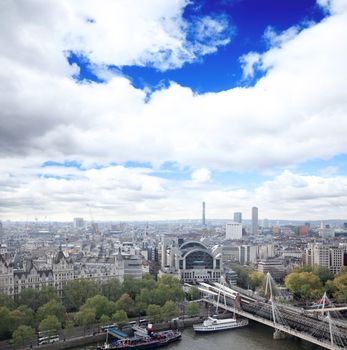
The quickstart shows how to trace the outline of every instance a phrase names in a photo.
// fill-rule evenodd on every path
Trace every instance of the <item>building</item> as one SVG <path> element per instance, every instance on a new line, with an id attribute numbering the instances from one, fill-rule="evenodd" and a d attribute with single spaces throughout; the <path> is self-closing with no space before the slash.
<path id="1" fill-rule="evenodd" d="M 263 219 L 263 226 L 262 224 L 263 229 L 269 229 L 270 228 L 270 224 L 268 219 L 264 218 L 266 219 Z"/>
<path id="2" fill-rule="evenodd" d="M 242 224 L 242 213 L 240 212 L 235 212 L 234 215 L 234 222 L 236 222 Z"/>
<path id="3" fill-rule="evenodd" d="M 257 248 L 257 258 L 261 260 L 262 260 L 274 257 L 275 255 L 275 248 L 273 244 L 265 244 L 261 245 L 258 245 Z"/>
<path id="4" fill-rule="evenodd" d="M 300 225 L 298 228 L 298 234 L 300 237 L 304 237 L 308 235 L 309 229 L 310 228 L 306 225 Z"/>
<path id="5" fill-rule="evenodd" d="M 206 224 L 206 218 L 205 213 L 206 215 L 205 211 L 206 209 L 205 205 L 205 202 L 202 202 L 202 225 L 205 226 Z"/>
<path id="6" fill-rule="evenodd" d="M 16 261 L 8 263 L 1 255 L 0 258 L 0 293 L 9 295 L 10 296 L 15 296 L 21 293 L 22 290 L 30 288 L 40 290 L 45 287 L 52 286 L 58 290 L 58 294 L 62 292 L 62 284 L 67 280 L 74 279 L 73 264 L 65 256 L 61 249 L 51 262 L 47 261 L 34 261 L 33 259 L 25 258 L 18 264 Z"/>
<path id="7" fill-rule="evenodd" d="M 62 291 L 64 285 L 67 281 L 75 279 L 74 265 L 65 255 L 61 249 L 60 249 L 57 255 L 54 257 L 51 270 L 52 271 L 53 285 L 58 291 L 62 297 Z M 46 269 L 46 273 L 50 273 L 50 268 Z"/>
<path id="8" fill-rule="evenodd" d="M 244 265 L 255 264 L 257 260 L 257 246 L 244 245 L 240 245 L 242 246 L 239 246 L 239 261 L 241 265 Z"/>
<path id="9" fill-rule="evenodd" d="M 257 235 L 258 233 L 258 208 L 256 207 L 252 207 L 252 217 L 251 234 L 253 235 Z"/>
<path id="10" fill-rule="evenodd" d="M 116 255 L 110 256 L 90 256 L 81 254 L 78 258 L 73 259 L 67 257 L 61 249 L 53 256 L 48 255 L 39 259 L 15 257 L 12 261 L 8 262 L 3 255 L 0 255 L 0 294 L 6 294 L 12 296 L 20 294 L 22 290 L 30 288 L 40 290 L 45 287 L 53 286 L 61 297 L 64 285 L 68 280 L 87 279 L 102 282 L 115 278 L 123 282 L 124 276 L 131 276 L 135 278 L 142 278 L 143 273 L 142 264 L 142 257 L 139 252 L 139 248 L 134 247 L 132 243 L 124 243 L 120 246 Z"/>
<path id="11" fill-rule="evenodd" d="M 222 249 L 222 255 L 223 261 L 224 263 L 229 262 L 239 262 L 239 246 L 223 244 Z"/>
<path id="12" fill-rule="evenodd" d="M 335 274 L 339 272 L 343 266 L 347 266 L 347 246 L 343 245 L 337 246 L 333 246 L 325 245 L 321 243 L 310 243 L 305 250 L 305 258 L 304 260 L 306 265 L 316 265 L 328 268 L 331 272 Z"/>
<path id="13" fill-rule="evenodd" d="M 236 240 L 241 239 L 242 239 L 242 224 L 234 221 L 235 222 L 230 222 L 226 224 L 226 239 Z"/>
<path id="14" fill-rule="evenodd" d="M 269 271 L 271 275 L 275 280 L 279 280 L 283 278 L 285 274 L 285 269 L 284 265 L 282 261 L 277 259 L 267 259 L 269 260 L 260 261 L 258 264 L 258 272 L 264 273 L 265 276 Z"/>
<path id="15" fill-rule="evenodd" d="M 74 218 L 73 221 L 73 225 L 74 229 L 83 229 L 85 227 L 85 223 L 83 218 Z"/>
<path id="16" fill-rule="evenodd" d="M 222 273 L 222 262 L 221 253 L 213 254 L 212 250 L 200 242 L 194 241 L 189 241 L 182 244 L 179 249 L 176 259 L 177 267 L 181 281 L 190 283 L 203 282 L 215 282 L 219 281 Z"/>
<path id="17" fill-rule="evenodd" d="M 226 282 L 230 285 L 232 285 L 236 286 L 237 284 L 238 276 L 236 272 L 231 269 L 225 272 L 225 278 Z"/>

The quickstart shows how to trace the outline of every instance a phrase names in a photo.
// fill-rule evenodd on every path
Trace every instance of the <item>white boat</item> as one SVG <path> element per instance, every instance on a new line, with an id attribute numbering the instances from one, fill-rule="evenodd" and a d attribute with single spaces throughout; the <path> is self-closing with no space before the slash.
<path id="1" fill-rule="evenodd" d="M 248 319 L 241 319 L 239 320 L 235 318 L 220 319 L 212 318 L 214 317 L 209 317 L 201 324 L 193 325 L 194 332 L 201 333 L 214 332 L 228 330 L 243 327 L 248 325 Z"/>
<path id="2" fill-rule="evenodd" d="M 215 332 L 227 330 L 243 327 L 248 325 L 248 319 L 236 319 L 235 312 L 235 307 L 234 310 L 234 314 L 232 318 L 220 319 L 212 317 L 208 317 L 202 324 L 193 325 L 194 332 L 201 333 Z M 220 300 L 221 288 L 225 286 L 225 281 L 224 277 L 221 277 L 221 282 L 218 294 L 216 309 L 216 314 L 218 314 L 218 309 Z M 224 294 L 224 303 L 226 307 L 226 299 Z"/>

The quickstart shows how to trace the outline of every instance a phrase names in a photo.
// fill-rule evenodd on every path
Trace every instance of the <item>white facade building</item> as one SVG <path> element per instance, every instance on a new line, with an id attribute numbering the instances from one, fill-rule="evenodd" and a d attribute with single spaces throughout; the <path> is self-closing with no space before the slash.
<path id="1" fill-rule="evenodd" d="M 226 239 L 232 239 L 236 240 L 238 239 L 242 239 L 242 224 L 234 221 L 226 224 Z"/>

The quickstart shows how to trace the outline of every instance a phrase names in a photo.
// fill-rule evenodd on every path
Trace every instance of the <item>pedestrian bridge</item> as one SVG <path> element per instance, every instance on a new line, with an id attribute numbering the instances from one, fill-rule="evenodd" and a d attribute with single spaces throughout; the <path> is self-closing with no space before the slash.
<path id="1" fill-rule="evenodd" d="M 327 303 L 315 313 L 310 310 L 306 310 L 289 305 L 277 302 L 275 297 L 272 293 L 271 281 L 271 276 L 267 276 L 270 282 L 267 281 L 267 287 L 269 290 L 269 298 L 264 298 L 254 293 L 235 286 L 229 287 L 223 284 L 217 283 L 208 284 L 206 283 L 201 283 L 197 286 L 202 296 L 202 300 L 214 306 L 237 314 L 243 317 L 262 323 L 275 329 L 274 337 L 282 338 L 285 335 L 291 335 L 320 346 L 327 349 L 336 350 L 347 349 L 347 324 L 341 319 L 335 319 L 336 311 L 334 307 L 328 307 Z"/>

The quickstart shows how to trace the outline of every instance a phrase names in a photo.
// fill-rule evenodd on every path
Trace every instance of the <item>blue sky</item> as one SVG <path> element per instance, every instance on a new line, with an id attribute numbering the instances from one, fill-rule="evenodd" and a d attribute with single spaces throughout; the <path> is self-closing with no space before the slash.
<path id="1" fill-rule="evenodd" d="M 6 3 L 0 16 L 3 27 L 0 50 L 3 111 L 1 115 L 0 144 L 1 169 L 0 194 L 2 198 L 0 216 L 5 219 L 44 215 L 60 220 L 87 214 L 84 203 L 95 202 L 95 215 L 101 219 L 158 219 L 199 217 L 201 200 L 207 201 L 210 216 L 218 218 L 231 217 L 232 211 L 243 211 L 246 219 L 253 204 L 261 208 L 260 216 L 277 219 L 285 218 L 320 219 L 323 214 L 335 218 L 344 217 L 347 200 L 346 95 L 345 90 L 347 49 L 345 44 L 347 7 L 346 0 L 190 0 L 149 0 L 143 3 L 133 0 L 88 2 L 83 6 L 76 2 L 52 0 L 50 7 L 44 2 L 29 1 L 19 9 L 11 2 Z"/>
<path id="2" fill-rule="evenodd" d="M 217 52 L 198 58 L 195 62 L 187 64 L 179 68 L 162 71 L 154 67 L 134 65 L 118 66 L 109 65 L 108 69 L 124 75 L 129 78 L 134 86 L 141 89 L 147 87 L 152 90 L 168 86 L 169 82 L 173 81 L 183 86 L 190 87 L 195 93 L 217 92 L 240 86 L 246 86 L 253 85 L 263 75 L 260 71 L 253 79 L 244 80 L 239 57 L 251 51 L 262 52 L 268 49 L 268 44 L 264 36 L 266 29 L 270 26 L 277 32 L 283 31 L 294 25 L 304 25 L 308 22 L 320 22 L 324 17 L 324 13 L 314 0 L 295 0 L 289 1 L 267 0 L 262 1 L 250 0 L 202 0 L 200 1 L 192 1 L 184 10 L 183 16 L 186 21 L 192 23 L 197 17 L 208 16 L 222 16 L 230 23 L 226 31 L 231 40 L 229 44 L 219 48 Z M 76 63 L 80 68 L 80 73 L 75 76 L 77 80 L 89 80 L 97 82 L 103 82 L 93 71 L 90 67 L 90 62 L 87 57 L 70 51 L 67 55 L 70 63 Z"/>

